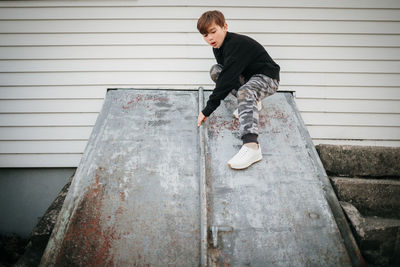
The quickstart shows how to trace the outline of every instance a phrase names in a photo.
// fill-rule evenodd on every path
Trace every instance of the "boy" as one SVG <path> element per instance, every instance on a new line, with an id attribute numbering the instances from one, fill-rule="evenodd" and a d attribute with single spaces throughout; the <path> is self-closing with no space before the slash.
<path id="1" fill-rule="evenodd" d="M 205 41 L 212 46 L 214 55 L 218 64 L 213 66 L 210 71 L 211 77 L 216 83 L 216 86 L 209 98 L 205 108 L 198 114 L 198 127 L 204 120 L 204 123 L 209 115 L 220 105 L 220 101 L 224 99 L 230 93 L 237 97 L 238 101 L 238 108 L 233 115 L 239 119 L 239 127 L 243 145 L 239 151 L 233 158 L 228 161 L 228 166 L 233 169 L 244 169 L 261 160 L 262 156 L 260 147 L 258 143 L 258 129 L 259 111 L 261 108 L 261 100 L 266 97 L 273 94 L 277 91 L 279 84 L 279 75 L 280 67 L 272 59 L 268 54 L 262 45 L 249 37 L 233 33 L 227 31 L 227 26 L 224 16 L 221 12 L 215 10 L 206 12 L 198 19 L 197 26 L 198 31 L 202 34 Z"/>

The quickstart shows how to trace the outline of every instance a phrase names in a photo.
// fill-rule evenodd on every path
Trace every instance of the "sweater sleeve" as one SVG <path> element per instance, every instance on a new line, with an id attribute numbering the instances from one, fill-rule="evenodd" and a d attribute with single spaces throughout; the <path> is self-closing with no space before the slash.
<path id="1" fill-rule="evenodd" d="M 231 46 L 225 47 L 226 51 L 225 60 L 223 68 L 221 72 L 217 81 L 216 86 L 213 92 L 210 96 L 206 106 L 203 110 L 202 113 L 207 117 L 220 105 L 220 101 L 224 99 L 228 95 L 231 90 L 236 89 L 240 86 L 239 80 L 239 76 L 243 71 L 247 65 L 250 57 L 247 57 L 245 49 L 241 49 L 240 44 L 229 44 Z"/>

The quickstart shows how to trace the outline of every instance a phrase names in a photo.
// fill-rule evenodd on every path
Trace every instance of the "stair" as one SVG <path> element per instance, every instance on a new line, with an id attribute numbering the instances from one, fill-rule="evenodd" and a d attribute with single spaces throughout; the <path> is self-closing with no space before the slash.
<path id="1" fill-rule="evenodd" d="M 317 149 L 326 170 L 342 207 L 349 221 L 361 252 L 368 263 L 373 266 L 400 266 L 400 148 L 390 147 L 355 146 L 318 145 Z"/>

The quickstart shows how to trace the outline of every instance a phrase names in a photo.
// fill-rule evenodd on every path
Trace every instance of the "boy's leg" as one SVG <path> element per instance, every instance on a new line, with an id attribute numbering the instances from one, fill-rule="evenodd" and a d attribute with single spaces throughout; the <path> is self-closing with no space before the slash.
<path id="1" fill-rule="evenodd" d="M 212 66 L 210 70 L 210 76 L 212 80 L 216 83 L 218 79 L 220 73 L 221 73 L 223 66 L 219 64 L 216 64 Z"/>
<path id="2" fill-rule="evenodd" d="M 220 73 L 221 73 L 223 66 L 219 64 L 216 64 L 212 66 L 210 70 L 210 76 L 212 80 L 216 83 L 218 79 Z M 239 76 L 239 81 L 241 86 L 246 83 L 244 76 L 242 75 Z M 237 97 L 237 89 L 232 89 L 232 90 L 230 93 L 236 97 Z"/>
<path id="3" fill-rule="evenodd" d="M 257 101 L 260 101 L 264 98 L 273 94 L 277 91 L 279 84 L 277 81 L 270 78 L 262 74 L 258 74 L 251 77 L 249 81 L 238 89 L 238 101 L 239 105 L 238 109 L 239 113 L 239 119 L 240 131 L 242 138 L 244 144 L 254 142 L 258 143 L 257 139 L 258 135 L 258 130 L 259 112 L 257 106 Z"/>
<path id="4" fill-rule="evenodd" d="M 260 76 L 264 81 L 266 85 L 261 88 L 260 96 L 259 101 L 271 95 L 272 95 L 278 90 L 279 86 L 279 82 L 275 79 L 273 79 L 265 75 L 260 74 Z"/>
<path id="5" fill-rule="evenodd" d="M 258 134 L 258 128 L 259 112 L 257 106 L 257 101 L 260 101 L 264 98 L 275 93 L 278 88 L 278 82 L 273 80 L 266 76 L 261 74 L 252 76 L 249 81 L 238 90 L 239 114 L 239 127 L 243 142 L 243 146 L 237 154 L 233 158 L 228 161 L 228 167 L 235 169 L 243 169 L 262 159 L 261 149 L 257 142 Z"/>

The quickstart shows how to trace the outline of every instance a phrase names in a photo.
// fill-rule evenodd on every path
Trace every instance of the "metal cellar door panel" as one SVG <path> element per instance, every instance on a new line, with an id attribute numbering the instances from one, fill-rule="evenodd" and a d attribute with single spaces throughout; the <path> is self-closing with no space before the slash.
<path id="1" fill-rule="evenodd" d="M 226 163 L 242 146 L 237 120 L 232 118 L 232 113 L 237 106 L 236 99 L 230 97 L 223 101 L 215 113 L 210 116 L 207 137 L 207 165 L 209 220 L 211 234 L 210 238 L 212 244 L 209 248 L 210 266 L 350 266 L 351 264 L 336 224 L 324 195 L 319 178 L 315 161 L 310 156 L 310 145 L 304 137 L 302 125 L 295 113 L 297 112 L 291 93 L 278 93 L 264 100 L 259 122 L 259 141 L 264 159 L 245 170 L 237 171 L 229 169 Z M 208 93 L 204 99 L 208 99 Z"/>
<path id="2" fill-rule="evenodd" d="M 279 92 L 264 100 L 259 122 L 259 140 L 264 159 L 245 170 L 237 171 L 228 168 L 227 162 L 241 147 L 238 121 L 231 116 L 237 104 L 233 97 L 228 97 L 200 129 L 196 126 L 198 112 L 211 92 L 196 91 L 119 89 L 108 91 L 104 104 L 92 132 L 41 262 L 41 266 L 347 266 L 362 261 L 349 228 L 317 155 L 314 147 L 290 93 Z"/>
<path id="3" fill-rule="evenodd" d="M 198 91 L 109 90 L 102 111 L 98 118 L 69 192 L 55 230 L 42 261 L 43 266 L 53 265 L 58 266 L 197 266 L 200 260 L 199 168 L 198 130 L 196 123 L 198 108 Z"/>

